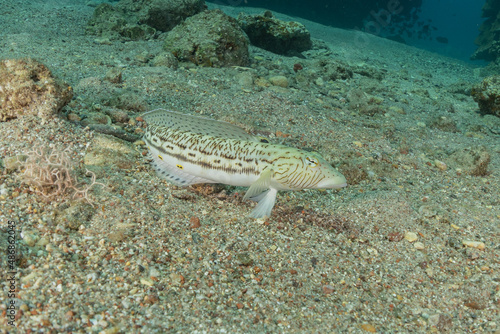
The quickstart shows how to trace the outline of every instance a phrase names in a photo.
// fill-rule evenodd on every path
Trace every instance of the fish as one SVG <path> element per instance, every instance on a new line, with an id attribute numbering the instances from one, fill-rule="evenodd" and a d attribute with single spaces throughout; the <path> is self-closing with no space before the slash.
<path id="1" fill-rule="evenodd" d="M 147 124 L 143 138 L 152 158 L 152 165 L 160 177 L 175 185 L 186 186 L 202 183 L 218 183 L 236 186 L 249 187 L 243 200 L 252 200 L 258 203 L 249 216 L 253 218 L 261 218 L 270 217 L 279 190 L 326 189 L 335 189 L 347 186 L 346 178 L 326 161 L 320 154 L 278 144 L 269 143 L 267 139 L 247 133 L 243 128 L 229 123 L 198 116 L 194 116 L 164 109 L 156 109 L 145 113 L 141 116 Z"/>

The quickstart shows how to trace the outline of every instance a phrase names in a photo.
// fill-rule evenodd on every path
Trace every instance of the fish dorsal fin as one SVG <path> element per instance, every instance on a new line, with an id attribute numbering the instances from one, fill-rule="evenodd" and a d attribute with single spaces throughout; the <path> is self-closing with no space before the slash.
<path id="1" fill-rule="evenodd" d="M 220 138 L 235 139 L 258 142 L 261 141 L 259 137 L 249 134 L 242 128 L 232 124 L 203 117 L 183 114 L 164 109 L 156 109 L 143 114 L 142 118 L 150 125 L 169 128 L 180 131 L 190 132 L 203 135 L 207 135 Z"/>

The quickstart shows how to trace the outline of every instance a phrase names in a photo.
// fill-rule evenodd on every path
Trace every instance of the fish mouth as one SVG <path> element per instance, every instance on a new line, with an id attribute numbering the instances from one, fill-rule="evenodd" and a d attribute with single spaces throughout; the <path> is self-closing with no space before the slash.
<path id="1" fill-rule="evenodd" d="M 345 181 L 344 183 L 332 186 L 332 189 L 337 189 L 342 188 L 347 186 L 347 184 Z"/>
<path id="2" fill-rule="evenodd" d="M 317 187 L 314 188 L 321 189 L 337 189 L 342 188 L 347 186 L 347 184 L 346 180 L 341 180 L 341 182 L 326 182 L 322 184 L 321 183 L 315 186 Z"/>

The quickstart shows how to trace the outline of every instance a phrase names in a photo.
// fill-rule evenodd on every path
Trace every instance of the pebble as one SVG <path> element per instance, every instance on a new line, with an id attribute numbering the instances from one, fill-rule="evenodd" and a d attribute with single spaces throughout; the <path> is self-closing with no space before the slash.
<path id="1" fill-rule="evenodd" d="M 362 142 L 358 141 L 353 141 L 353 144 L 356 145 L 356 146 L 361 148 L 363 146 Z"/>
<path id="2" fill-rule="evenodd" d="M 245 266 L 248 266 L 253 264 L 253 260 L 251 256 L 248 252 L 237 253 L 236 257 L 241 264 Z"/>
<path id="3" fill-rule="evenodd" d="M 182 285 L 184 283 L 185 279 L 181 274 L 175 273 L 171 273 L 170 276 L 171 281 L 173 285 Z"/>
<path id="4" fill-rule="evenodd" d="M 331 285 L 324 285 L 323 288 L 323 292 L 326 294 L 330 294 L 334 292 L 334 287 Z"/>
<path id="5" fill-rule="evenodd" d="M 141 284 L 145 285 L 150 287 L 154 285 L 154 282 L 152 280 L 145 278 L 141 278 L 140 281 Z M 172 275 L 171 276 L 172 278 Z"/>
<path id="6" fill-rule="evenodd" d="M 286 88 L 288 87 L 289 83 L 288 84 L 288 79 L 284 76 L 274 76 L 269 78 L 269 83 L 270 81 L 272 85 L 281 87 Z"/>
<path id="7" fill-rule="evenodd" d="M 43 237 L 41 238 L 36 242 L 36 246 L 40 246 L 41 247 L 46 246 L 49 242 L 49 240 L 47 238 Z"/>
<path id="8" fill-rule="evenodd" d="M 423 250 L 425 248 L 423 243 L 421 242 L 415 242 L 414 246 L 415 248 L 415 249 L 419 250 Z"/>
<path id="9" fill-rule="evenodd" d="M 73 122 L 77 122 L 81 121 L 81 117 L 78 115 L 74 113 L 70 113 L 67 115 L 68 121 Z"/>
<path id="10" fill-rule="evenodd" d="M 373 325 L 369 324 L 363 324 L 362 323 L 361 328 L 364 330 L 368 332 L 374 333 L 377 332 L 375 327 Z"/>
<path id="11" fill-rule="evenodd" d="M 47 252 L 51 253 L 52 252 L 56 249 L 55 246 L 51 245 L 53 244 L 48 243 L 45 248 Z"/>
<path id="12" fill-rule="evenodd" d="M 404 237 L 407 241 L 412 242 L 416 241 L 418 238 L 417 234 L 413 232 L 406 232 Z"/>
<path id="13" fill-rule="evenodd" d="M 190 222 L 190 228 L 193 229 L 201 227 L 201 223 L 199 218 L 197 217 L 191 217 Z"/>
<path id="14" fill-rule="evenodd" d="M 439 169 L 443 171 L 445 171 L 447 169 L 447 165 L 443 162 L 438 160 L 435 160 L 434 163 L 435 166 Z"/>
<path id="15" fill-rule="evenodd" d="M 23 239 L 27 246 L 28 245 L 30 247 L 36 246 L 35 245 L 38 240 L 38 237 L 34 234 L 24 234 Z"/>
<path id="16" fill-rule="evenodd" d="M 484 250 L 485 248 L 485 244 L 483 242 L 471 241 L 464 240 L 463 243 L 463 245 L 481 250 Z"/>

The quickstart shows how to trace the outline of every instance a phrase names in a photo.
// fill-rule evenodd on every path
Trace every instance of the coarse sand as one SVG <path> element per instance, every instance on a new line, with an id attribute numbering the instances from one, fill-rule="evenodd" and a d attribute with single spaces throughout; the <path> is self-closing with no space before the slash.
<path id="1" fill-rule="evenodd" d="M 45 64 L 53 74 L 73 87 L 74 98 L 58 117 L 41 120 L 31 115 L 0 123 L 0 209 L 1 333 L 326 333 L 499 333 L 500 279 L 499 261 L 500 183 L 500 118 L 480 115 L 468 91 L 483 78 L 473 65 L 358 32 L 342 30 L 302 20 L 314 38 L 314 48 L 299 57 L 283 57 L 251 46 L 252 65 L 247 67 L 207 68 L 180 64 L 177 69 L 152 65 L 152 58 L 161 52 L 162 38 L 133 42 L 111 41 L 106 43 L 84 33 L 86 24 L 96 7 L 84 0 L 11 1 L 0 8 L 0 59 L 31 57 Z M 246 217 L 256 203 L 242 201 L 245 189 L 219 185 L 173 186 L 158 178 L 149 165 L 145 146 L 140 141 L 126 142 L 98 132 L 71 118 L 97 112 L 110 106 L 127 112 L 131 119 L 120 126 L 140 137 L 142 129 L 141 112 L 159 107 L 231 122 L 277 143 L 317 151 L 346 175 L 349 186 L 340 190 L 280 192 L 272 216 L 262 221 Z M 7 168 L 37 147 L 68 151 L 75 179 L 83 188 L 93 182 L 88 170 L 97 177 L 85 200 L 69 192 L 48 200 L 33 185 L 23 182 L 22 169 Z M 12 230 L 17 235 L 15 268 L 8 267 L 8 247 Z M 349 78 L 325 78 L 323 74 L 333 66 L 353 72 Z M 252 15 L 264 10 L 210 5 L 234 16 L 244 10 Z M 111 70 L 119 71 L 122 78 L 117 84 L 103 78 Z M 272 86 L 269 78 L 285 76 L 288 87 Z M 11 305 L 15 305 L 15 318 L 10 325 Z M 275 13 L 279 19 L 300 20 L 293 18 Z M 8 294 L 14 284 L 15 298 Z M 294 64 L 304 67 L 295 72 Z"/>

